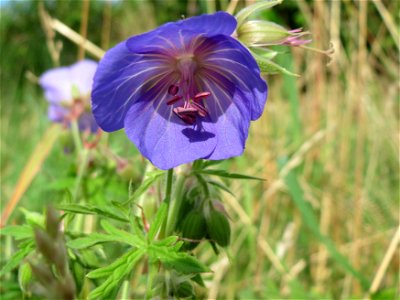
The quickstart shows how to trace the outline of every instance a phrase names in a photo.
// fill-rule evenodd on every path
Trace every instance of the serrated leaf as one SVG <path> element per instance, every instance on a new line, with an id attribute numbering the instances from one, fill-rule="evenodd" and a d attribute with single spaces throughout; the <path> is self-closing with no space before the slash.
<path id="1" fill-rule="evenodd" d="M 64 203 L 65 204 L 60 204 L 56 207 L 60 210 L 73 213 L 83 214 L 98 215 L 113 219 L 124 222 L 129 222 L 128 218 L 126 216 L 120 215 L 109 210 L 104 210 L 104 209 L 97 206 L 87 205 L 74 204 Z"/>
<path id="2" fill-rule="evenodd" d="M 197 283 L 198 284 L 203 287 L 206 287 L 204 282 L 200 274 L 197 274 L 191 278 L 192 281 Z"/>
<path id="3" fill-rule="evenodd" d="M 108 233 L 116 238 L 120 241 L 123 241 L 135 247 L 144 247 L 146 243 L 144 239 L 141 235 L 134 235 L 130 233 L 123 230 L 121 230 L 113 226 L 112 224 L 105 220 L 102 220 L 101 223 L 102 228 Z"/>
<path id="4" fill-rule="evenodd" d="M 109 265 L 99 268 L 88 273 L 86 276 L 91 279 L 104 277 L 110 275 L 116 269 L 120 267 L 121 266 L 126 264 L 131 253 L 132 252 L 127 252 L 124 254 Z"/>
<path id="5" fill-rule="evenodd" d="M 282 74 L 299 77 L 299 75 L 292 72 L 283 67 L 276 63 L 254 52 L 252 52 L 252 54 L 256 61 L 262 73 L 273 74 L 279 73 Z"/>
<path id="6" fill-rule="evenodd" d="M 27 225 L 22 225 L 20 226 L 9 226 L 0 229 L 0 235 L 11 236 L 17 240 L 19 240 L 29 238 L 33 238 L 33 228 Z"/>
<path id="7" fill-rule="evenodd" d="M 232 196 L 236 196 L 229 190 L 229 188 L 224 185 L 220 183 L 215 181 L 209 180 L 210 181 L 206 181 L 210 184 L 216 187 L 217 188 L 222 190 L 232 195 Z"/>
<path id="8" fill-rule="evenodd" d="M 94 299 L 103 298 L 103 299 L 109 295 L 111 291 L 117 287 L 125 276 L 127 276 L 132 270 L 134 266 L 140 258 L 144 255 L 145 251 L 141 249 L 136 249 L 138 250 L 131 251 L 127 253 L 118 259 L 108 266 L 96 270 L 89 273 L 86 277 L 92 278 L 96 278 L 108 276 L 106 280 L 89 294 L 89 299 Z"/>
<path id="9" fill-rule="evenodd" d="M 248 48 L 252 51 L 251 52 L 261 56 L 262 57 L 270 60 L 276 57 L 280 52 L 272 50 L 267 48 L 255 47 L 250 47 Z"/>
<path id="10" fill-rule="evenodd" d="M 282 3 L 283 0 L 264 0 L 259 2 L 258 2 L 243 9 L 236 15 L 237 23 L 237 28 L 239 28 L 248 17 L 253 14 L 272 7 L 278 4 Z"/>
<path id="11" fill-rule="evenodd" d="M 75 239 L 68 242 L 67 245 L 69 248 L 76 249 L 82 249 L 86 248 L 91 247 L 100 243 L 111 242 L 119 242 L 122 240 L 115 237 L 108 235 L 97 233 L 93 233 L 85 237 Z"/>
<path id="12" fill-rule="evenodd" d="M 19 264 L 34 248 L 34 244 L 33 242 L 29 242 L 22 248 L 16 252 L 14 254 L 11 258 L 7 260 L 7 262 L 0 271 L 0 277 L 7 273 L 19 265 Z"/>
<path id="13" fill-rule="evenodd" d="M 213 166 L 221 163 L 225 161 L 223 160 L 207 160 L 209 161 L 205 161 L 203 164 L 203 169 L 205 169 L 211 166 Z"/>
<path id="14" fill-rule="evenodd" d="M 178 249 L 174 249 L 173 247 L 158 246 L 153 243 L 149 248 L 148 253 L 151 259 L 157 259 L 161 261 L 167 268 L 173 269 L 179 272 L 186 274 L 195 273 L 210 272 L 210 269 L 204 265 L 194 257 L 184 252 L 178 252 Z"/>
<path id="15" fill-rule="evenodd" d="M 147 177 L 141 184 L 133 193 L 129 198 L 124 204 L 125 205 L 129 203 L 134 202 L 143 194 L 149 189 L 151 185 L 161 177 L 166 172 L 158 170 L 156 171 L 150 172 L 146 174 Z"/>
<path id="16" fill-rule="evenodd" d="M 161 240 L 155 241 L 152 243 L 158 246 L 169 246 L 176 243 L 178 241 L 179 237 L 180 236 L 170 236 Z"/>
<path id="17" fill-rule="evenodd" d="M 210 170 L 203 170 L 195 171 L 198 173 L 208 175 L 221 177 L 226 178 L 240 179 L 255 180 L 259 180 L 264 181 L 265 179 L 260 178 L 246 175 L 242 174 L 234 173 L 230 173 L 224 170 L 212 170 L 208 169 Z"/>
<path id="18" fill-rule="evenodd" d="M 168 210 L 168 205 L 166 202 L 162 202 L 159 208 L 158 209 L 153 221 L 150 226 L 150 228 L 148 234 L 148 238 L 150 241 L 153 240 L 160 229 L 166 218 Z"/>

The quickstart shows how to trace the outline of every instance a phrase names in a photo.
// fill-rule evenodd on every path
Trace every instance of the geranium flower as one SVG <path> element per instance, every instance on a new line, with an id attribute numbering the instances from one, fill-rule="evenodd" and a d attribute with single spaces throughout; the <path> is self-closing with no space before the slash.
<path id="1" fill-rule="evenodd" d="M 236 28 L 236 19 L 223 11 L 210 15 L 204 15 L 166 24 L 152 31 L 132 37 L 109 50 L 101 61 L 95 75 L 92 96 L 92 106 L 95 119 L 102 129 L 109 132 L 124 128 L 129 139 L 137 146 L 141 153 L 160 169 L 167 169 L 202 158 L 214 160 L 219 160 L 240 155 L 244 149 L 251 120 L 256 120 L 261 116 L 267 97 L 267 84 L 260 76 L 259 67 L 247 49 L 239 42 L 230 36 Z"/>
<path id="2" fill-rule="evenodd" d="M 97 131 L 98 127 L 94 119 L 90 109 L 90 94 L 92 87 L 93 79 L 97 66 L 96 62 L 89 60 L 82 60 L 68 67 L 60 67 L 49 70 L 40 77 L 39 83 L 45 92 L 45 96 L 49 103 L 48 114 L 49 119 L 54 122 L 64 123 L 68 126 L 71 120 L 74 118 L 78 119 L 79 128 L 82 130 L 90 129 L 93 133 Z"/>

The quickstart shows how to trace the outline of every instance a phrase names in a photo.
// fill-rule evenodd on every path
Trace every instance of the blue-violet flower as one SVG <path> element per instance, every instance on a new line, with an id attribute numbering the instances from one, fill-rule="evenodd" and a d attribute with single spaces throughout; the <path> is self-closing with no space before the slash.
<path id="1" fill-rule="evenodd" d="M 45 96 L 49 103 L 48 114 L 49 119 L 53 122 L 63 123 L 68 126 L 71 120 L 77 118 L 80 130 L 85 130 L 90 129 L 91 132 L 96 132 L 98 127 L 90 110 L 90 94 L 92 87 L 94 75 L 98 64 L 90 60 L 82 60 L 68 67 L 59 67 L 47 71 L 39 78 L 39 83 L 45 92 Z"/>
<path id="2" fill-rule="evenodd" d="M 202 158 L 214 160 L 218 160 L 240 155 L 244 149 L 251 120 L 256 120 L 261 116 L 267 97 L 267 84 L 261 77 L 258 65 L 248 50 L 231 36 L 237 25 L 235 18 L 223 11 L 210 15 L 203 15 L 165 24 L 152 31 L 132 37 L 109 50 L 101 61 L 95 75 L 92 96 L 92 107 L 94 116 L 101 129 L 110 132 L 124 128 L 129 139 L 137 146 L 141 153 L 160 169 L 167 169 Z"/>

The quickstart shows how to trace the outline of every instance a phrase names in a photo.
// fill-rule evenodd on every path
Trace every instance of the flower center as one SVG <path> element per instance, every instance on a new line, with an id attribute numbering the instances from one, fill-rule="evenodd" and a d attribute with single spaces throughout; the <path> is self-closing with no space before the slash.
<path id="1" fill-rule="evenodd" d="M 197 93 L 192 97 L 185 97 L 181 95 L 178 95 L 179 89 L 178 85 L 171 85 L 168 89 L 168 93 L 173 97 L 167 101 L 166 105 L 171 105 L 183 99 L 183 106 L 178 106 L 173 109 L 174 113 L 187 124 L 192 125 L 196 122 L 196 117 L 206 117 L 208 114 L 208 112 L 204 105 L 203 100 L 212 94 L 209 92 L 203 92 Z"/>
<path id="2" fill-rule="evenodd" d="M 174 96 L 165 102 L 168 105 L 172 105 L 183 99 L 183 105 L 173 108 L 173 112 L 182 120 L 187 124 L 192 125 L 196 122 L 196 117 L 207 117 L 208 112 L 203 102 L 210 94 L 208 91 L 200 92 L 196 92 L 194 81 L 194 75 L 197 71 L 198 65 L 192 54 L 186 54 L 178 57 L 176 61 L 176 68 L 179 73 L 181 78 L 179 82 L 168 87 L 168 95 Z"/>

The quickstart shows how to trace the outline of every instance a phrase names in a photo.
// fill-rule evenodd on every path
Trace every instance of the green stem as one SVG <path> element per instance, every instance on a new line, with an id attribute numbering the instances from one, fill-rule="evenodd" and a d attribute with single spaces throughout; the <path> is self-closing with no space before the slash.
<path id="1" fill-rule="evenodd" d="M 77 120 L 72 120 L 71 122 L 71 126 L 72 134 L 75 146 L 79 157 L 79 154 L 82 153 L 83 148 L 82 143 L 80 136 L 78 123 Z"/>
<path id="2" fill-rule="evenodd" d="M 172 189 L 173 173 L 173 169 L 169 169 L 167 173 L 166 191 L 165 194 L 164 202 L 167 204 L 168 204 L 168 215 L 170 206 Z M 164 221 L 162 226 L 160 230 L 159 237 L 161 239 L 167 236 L 167 232 L 168 216 L 167 217 L 165 221 Z"/>
<path id="3" fill-rule="evenodd" d="M 86 148 L 85 147 L 81 153 L 81 155 L 79 165 L 78 176 L 76 180 L 75 187 L 73 195 L 73 202 L 75 203 L 77 200 L 81 184 L 85 174 L 87 168 L 89 155 L 89 149 Z"/>
<path id="4" fill-rule="evenodd" d="M 183 189 L 186 178 L 187 177 L 183 174 L 178 175 L 178 179 L 175 190 L 174 199 L 171 199 L 168 212 L 166 229 L 165 232 L 165 236 L 168 236 L 172 234 L 175 228 L 177 219 L 182 203 L 183 193 Z"/>
<path id="5" fill-rule="evenodd" d="M 169 169 L 167 175 L 167 181 L 166 190 L 165 199 L 164 201 L 168 204 L 170 203 L 171 199 L 172 186 L 173 174 L 173 168 L 171 169 Z"/>
<path id="6" fill-rule="evenodd" d="M 74 190 L 73 195 L 73 203 L 77 203 L 78 198 L 81 185 L 87 168 L 89 155 L 89 149 L 86 148 L 85 147 L 81 153 L 81 160 L 79 165 L 80 167 L 78 171 L 78 175 L 76 181 Z M 75 223 L 74 225 L 74 229 L 79 232 L 82 228 L 83 219 L 84 221 L 83 215 L 78 215 L 77 214 Z"/>
<path id="7" fill-rule="evenodd" d="M 156 277 L 157 271 L 157 265 L 149 259 L 148 262 L 148 270 L 146 288 L 146 295 L 145 300 L 150 299 L 152 298 L 153 282 L 155 275 Z"/>

